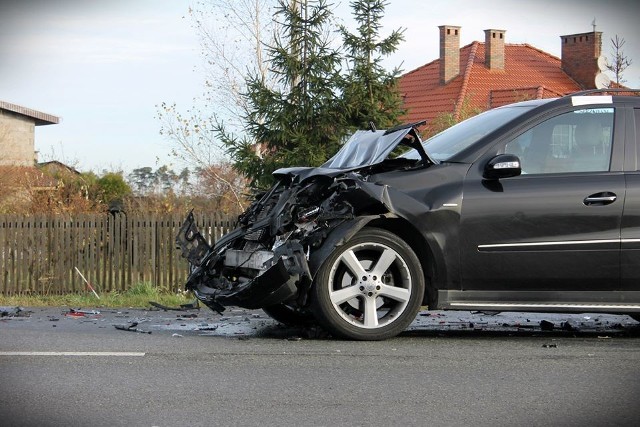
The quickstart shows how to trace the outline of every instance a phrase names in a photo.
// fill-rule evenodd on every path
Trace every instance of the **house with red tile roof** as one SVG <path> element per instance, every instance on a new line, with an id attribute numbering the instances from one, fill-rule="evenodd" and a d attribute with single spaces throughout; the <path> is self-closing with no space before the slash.
<path id="1" fill-rule="evenodd" d="M 460 26 L 442 25 L 440 29 L 440 58 L 400 76 L 399 87 L 407 113 L 403 121 L 414 122 L 424 120 L 431 121 L 440 115 L 450 113 L 458 118 L 463 108 L 485 110 L 522 100 L 557 97 L 581 90 L 595 88 L 595 77 L 599 74 L 598 59 L 601 54 L 601 31 L 561 36 L 561 59 L 528 44 L 505 44 L 505 30 L 485 29 L 485 43 L 475 41 L 460 48 Z"/>

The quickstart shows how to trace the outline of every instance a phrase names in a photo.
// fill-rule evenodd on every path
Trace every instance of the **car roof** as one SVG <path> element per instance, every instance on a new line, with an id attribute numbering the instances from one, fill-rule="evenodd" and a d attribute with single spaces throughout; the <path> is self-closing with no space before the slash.
<path id="1" fill-rule="evenodd" d="M 526 107 L 536 107 L 552 103 L 560 105 L 568 104 L 579 105 L 604 104 L 625 103 L 640 103 L 640 90 L 636 89 L 592 89 L 568 94 L 562 97 L 552 98 L 547 98 L 524 101 L 503 106 L 498 108 L 519 106 Z"/>
<path id="2" fill-rule="evenodd" d="M 523 101 L 502 106 L 496 108 L 505 108 L 517 106 L 520 107 L 535 107 L 546 104 L 553 101 L 560 99 L 561 98 L 542 98 L 544 99 L 539 99 Z"/>

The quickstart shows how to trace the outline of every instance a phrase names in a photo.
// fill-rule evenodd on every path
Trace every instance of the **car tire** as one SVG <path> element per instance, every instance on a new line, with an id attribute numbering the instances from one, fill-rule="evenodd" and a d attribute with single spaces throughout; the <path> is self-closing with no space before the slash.
<path id="1" fill-rule="evenodd" d="M 346 243 L 335 250 L 321 266 L 315 278 L 311 293 L 312 301 L 311 307 L 314 315 L 320 324 L 336 337 L 357 340 L 382 340 L 395 336 L 407 328 L 417 315 L 424 295 L 425 279 L 419 260 L 409 245 L 394 234 L 378 228 L 364 228 Z"/>
<path id="2" fill-rule="evenodd" d="M 269 317 L 287 326 L 308 326 L 316 323 L 312 313 L 307 310 L 301 309 L 295 306 L 284 303 L 282 303 L 262 308 L 262 309 Z"/>

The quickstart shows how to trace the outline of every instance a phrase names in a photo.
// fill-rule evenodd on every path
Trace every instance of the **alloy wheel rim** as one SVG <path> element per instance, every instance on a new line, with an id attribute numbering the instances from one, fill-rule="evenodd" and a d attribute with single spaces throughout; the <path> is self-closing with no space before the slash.
<path id="1" fill-rule="evenodd" d="M 384 244 L 368 242 L 348 247 L 333 263 L 329 276 L 329 297 L 334 309 L 344 320 L 353 325 L 365 329 L 374 329 L 383 327 L 397 320 L 407 307 L 411 296 L 412 281 L 411 276 L 407 263 L 396 250 Z"/>

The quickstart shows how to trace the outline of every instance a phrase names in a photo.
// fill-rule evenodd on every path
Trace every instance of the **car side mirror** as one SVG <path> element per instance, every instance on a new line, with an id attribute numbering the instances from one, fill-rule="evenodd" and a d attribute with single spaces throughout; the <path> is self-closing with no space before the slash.
<path id="1" fill-rule="evenodd" d="M 483 177 L 487 179 L 499 179 L 519 176 L 522 172 L 520 160 L 518 156 L 511 154 L 501 154 L 492 158 L 486 165 L 484 169 Z"/>

